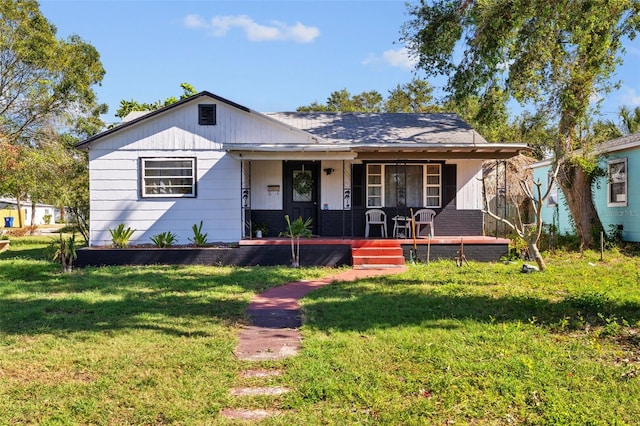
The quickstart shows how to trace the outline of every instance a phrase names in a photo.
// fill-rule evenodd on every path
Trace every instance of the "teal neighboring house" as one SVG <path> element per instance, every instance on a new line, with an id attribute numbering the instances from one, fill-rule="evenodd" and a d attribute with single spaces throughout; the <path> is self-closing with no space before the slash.
<path id="1" fill-rule="evenodd" d="M 600 164 L 606 172 L 606 176 L 599 179 L 593 187 L 594 201 L 605 231 L 610 234 L 613 229 L 621 230 L 622 240 L 630 242 L 640 242 L 640 132 L 605 142 L 596 147 L 596 151 L 601 157 Z M 542 213 L 543 222 L 548 225 L 554 225 L 560 234 L 575 233 L 575 229 L 571 220 L 571 216 L 565 204 L 561 190 L 554 188 L 544 205 Z M 534 182 L 541 182 L 543 191 L 547 188 L 550 181 L 551 167 L 551 159 L 532 164 Z"/>

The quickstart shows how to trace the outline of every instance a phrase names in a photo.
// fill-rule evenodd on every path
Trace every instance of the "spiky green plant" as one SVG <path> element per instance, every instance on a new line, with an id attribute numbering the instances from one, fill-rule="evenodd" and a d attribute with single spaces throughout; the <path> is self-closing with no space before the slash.
<path id="1" fill-rule="evenodd" d="M 73 262 L 77 257 L 76 246 L 75 233 L 70 237 L 65 239 L 61 232 L 58 239 L 51 242 L 52 260 L 59 262 L 61 264 L 63 272 L 71 272 L 73 266 Z"/>
<path id="2" fill-rule="evenodd" d="M 117 248 L 127 248 L 129 241 L 135 230 L 128 227 L 125 230 L 125 226 L 122 222 L 114 229 L 109 229 L 112 239 L 113 246 Z"/>
<path id="3" fill-rule="evenodd" d="M 207 238 L 208 234 L 202 232 L 203 221 L 200 221 L 200 222 L 199 226 L 195 224 L 192 227 L 192 228 L 194 235 L 193 239 L 189 238 L 189 242 L 190 240 L 195 246 L 200 247 L 205 246 L 207 243 Z"/>
<path id="4" fill-rule="evenodd" d="M 289 216 L 285 214 L 285 220 L 287 223 L 287 231 L 281 232 L 280 235 L 291 239 L 292 267 L 300 267 L 300 238 L 310 238 L 312 235 L 311 225 L 313 220 L 310 217 L 305 220 L 299 217 L 291 223 Z"/>
<path id="5" fill-rule="evenodd" d="M 157 247 L 162 248 L 170 247 L 172 245 L 177 241 L 177 236 L 173 233 L 171 231 L 167 231 L 150 237 L 151 240 Z"/>

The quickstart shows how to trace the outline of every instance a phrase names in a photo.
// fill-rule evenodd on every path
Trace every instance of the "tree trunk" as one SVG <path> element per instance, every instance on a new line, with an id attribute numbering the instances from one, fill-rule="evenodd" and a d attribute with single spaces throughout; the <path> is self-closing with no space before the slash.
<path id="1" fill-rule="evenodd" d="M 18 213 L 18 227 L 23 229 L 24 225 L 23 217 L 21 213 L 22 208 L 22 204 L 20 198 L 20 196 L 16 196 L 16 205 Z"/>
<path id="2" fill-rule="evenodd" d="M 529 249 L 529 254 L 533 257 L 536 262 L 538 267 L 541 272 L 545 271 L 546 267 L 546 264 L 541 254 L 537 245 L 538 244 L 534 242 L 530 242 L 528 245 Z"/>
<path id="3" fill-rule="evenodd" d="M 60 223 L 66 224 L 66 212 L 65 207 L 64 205 L 60 207 Z M 55 224 L 55 212 L 52 216 L 54 222 Z"/>
<path id="4" fill-rule="evenodd" d="M 35 225 L 36 213 L 36 204 L 33 200 L 31 203 L 31 224 L 32 226 Z"/>
<path id="5" fill-rule="evenodd" d="M 558 175 L 558 181 L 561 187 L 569 209 L 575 224 L 577 234 L 580 240 L 580 249 L 592 248 L 594 244 L 594 235 L 598 235 L 603 229 L 598 213 L 594 205 L 591 186 L 592 182 L 586 172 L 579 166 L 573 166 L 564 162 Z"/>

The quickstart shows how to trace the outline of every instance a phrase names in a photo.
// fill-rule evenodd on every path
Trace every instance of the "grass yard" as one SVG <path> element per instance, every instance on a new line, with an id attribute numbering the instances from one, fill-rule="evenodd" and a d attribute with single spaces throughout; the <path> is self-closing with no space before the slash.
<path id="1" fill-rule="evenodd" d="M 452 260 L 412 266 L 402 275 L 335 284 L 311 293 L 302 301 L 305 317 L 303 350 L 295 358 L 254 364 L 236 360 L 233 353 L 248 301 L 262 290 L 293 280 L 330 274 L 326 269 L 192 267 L 161 266 L 86 268 L 66 275 L 46 259 L 43 240 L 16 239 L 8 252 L 0 254 L 0 424 L 230 424 L 218 415 L 221 408 L 249 406 L 282 410 L 284 415 L 265 420 L 263 424 L 541 424 L 638 424 L 640 405 L 640 258 L 609 252 L 601 262 L 597 253 L 561 254 L 547 257 L 549 269 L 546 273 L 520 274 L 520 264 L 480 264 L 457 268 Z M 278 396 L 230 397 L 230 388 L 255 384 L 258 379 L 242 377 L 241 371 L 256 367 L 281 370 L 283 374 L 259 382 L 288 387 L 292 392 Z"/>

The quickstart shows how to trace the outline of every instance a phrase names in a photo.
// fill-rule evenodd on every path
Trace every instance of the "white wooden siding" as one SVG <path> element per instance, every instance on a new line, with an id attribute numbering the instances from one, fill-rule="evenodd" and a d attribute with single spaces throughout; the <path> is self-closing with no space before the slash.
<path id="1" fill-rule="evenodd" d="M 292 130 L 283 125 L 279 125 L 260 114 L 247 112 L 216 101 L 199 98 L 198 102 L 188 103 L 159 115 L 130 125 L 111 135 L 107 135 L 92 144 L 93 159 L 100 155 L 120 151 L 119 155 L 125 156 L 124 151 L 136 150 L 155 150 L 160 149 L 169 151 L 221 149 L 223 143 L 244 144 L 306 143 L 311 137 L 299 131 Z M 199 125 L 197 120 L 198 116 L 198 107 L 199 103 L 215 103 L 217 107 L 217 124 L 210 126 Z"/>
<path id="2" fill-rule="evenodd" d="M 457 210 L 478 210 L 482 208 L 482 160 L 456 160 L 446 162 L 457 165 Z"/>
<path id="3" fill-rule="evenodd" d="M 136 230 L 131 240 L 132 244 L 149 244 L 152 236 L 169 230 L 177 235 L 179 244 L 188 244 L 193 235 L 192 226 L 203 221 L 203 232 L 208 233 L 209 242 L 231 242 L 240 240 L 242 227 L 240 211 L 240 163 L 221 151 L 207 150 L 159 150 L 157 145 L 153 150 L 134 150 L 128 149 L 110 152 L 106 150 L 91 150 L 90 174 L 91 178 L 91 229 L 90 234 L 91 246 L 112 244 L 109 229 L 113 229 L 121 223 Z M 158 158 L 163 157 L 195 157 L 197 170 L 197 196 L 193 198 L 141 198 L 139 194 L 140 157 Z"/>
<path id="4" fill-rule="evenodd" d="M 321 182 L 320 197 L 320 205 L 323 210 L 326 206 L 328 210 L 343 210 L 343 161 L 322 161 L 320 169 Z M 324 170 L 328 168 L 331 168 L 335 170 L 329 175 L 326 174 Z"/>
<path id="5" fill-rule="evenodd" d="M 281 210 L 283 207 L 283 166 L 281 160 L 265 161 L 256 160 L 251 162 L 251 208 L 258 210 Z M 321 208 L 327 207 L 330 210 L 339 210 L 343 208 L 342 189 L 343 163 L 340 159 L 333 161 L 322 161 L 320 167 L 320 204 Z M 280 185 L 280 191 L 268 191 L 268 185 Z M 323 171 L 327 168 L 334 168 L 332 174 L 328 175 Z"/>
<path id="6" fill-rule="evenodd" d="M 251 161 L 251 208 L 258 210 L 283 210 L 283 168 L 282 161 Z M 280 191 L 268 191 L 268 185 L 279 185 Z"/>

